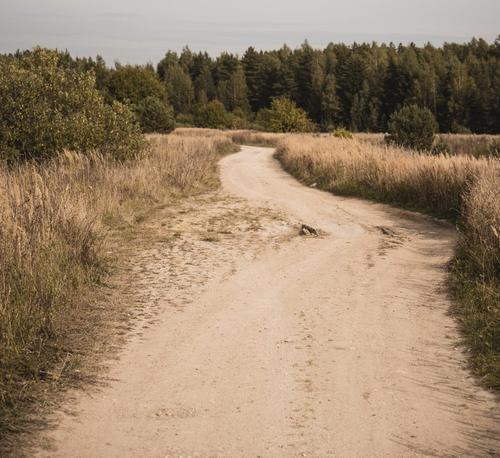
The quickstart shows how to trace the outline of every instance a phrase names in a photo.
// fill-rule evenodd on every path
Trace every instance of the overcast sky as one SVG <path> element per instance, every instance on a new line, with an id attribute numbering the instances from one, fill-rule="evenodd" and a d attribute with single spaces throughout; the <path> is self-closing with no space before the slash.
<path id="1" fill-rule="evenodd" d="M 157 62 L 167 49 L 180 50 L 185 44 L 194 50 L 206 50 L 213 55 L 225 50 L 240 53 L 250 45 L 263 49 L 279 48 L 284 42 L 295 48 L 307 38 L 313 46 L 324 46 L 329 42 L 393 41 L 406 43 L 411 41 L 422 44 L 428 41 L 438 45 L 446 41 L 464 42 L 474 36 L 493 41 L 500 32 L 500 0 L 250 0 L 242 2 L 229 0 L 0 0 L 0 52 L 9 52 L 38 45 L 68 50 L 75 55 L 94 56 L 100 53 L 110 65 L 115 60 L 134 63 Z"/>

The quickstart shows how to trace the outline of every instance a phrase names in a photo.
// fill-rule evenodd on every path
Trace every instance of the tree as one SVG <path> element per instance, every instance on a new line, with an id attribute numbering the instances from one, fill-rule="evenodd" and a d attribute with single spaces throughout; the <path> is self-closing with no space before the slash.
<path id="1" fill-rule="evenodd" d="M 435 134 L 438 128 L 437 123 L 431 111 L 426 108 L 421 108 L 416 105 L 409 105 L 402 108 L 391 115 L 389 122 L 389 134 L 387 141 L 403 147 L 423 151 L 432 149 Z"/>
<path id="2" fill-rule="evenodd" d="M 249 104 L 247 94 L 247 88 L 245 76 L 242 65 L 238 65 L 228 80 L 219 81 L 218 92 L 218 99 L 223 102 L 227 110 L 232 111 L 236 109 L 240 109 L 245 111 L 249 111 Z"/>
<path id="3" fill-rule="evenodd" d="M 314 127 L 312 122 L 308 117 L 306 112 L 300 108 L 292 101 L 286 98 L 278 98 L 273 100 L 271 107 L 266 113 L 266 118 L 267 125 L 263 126 L 268 130 L 275 132 L 308 132 L 312 131 Z"/>
<path id="4" fill-rule="evenodd" d="M 321 122 L 324 127 L 328 127 L 337 124 L 340 110 L 339 100 L 337 95 L 336 82 L 335 76 L 332 74 L 328 74 L 325 79 L 325 83 L 322 91 L 321 100 Z"/>
<path id="5" fill-rule="evenodd" d="M 206 105 L 200 108 L 195 112 L 194 119 L 195 124 L 197 127 L 210 128 L 227 128 L 230 124 L 229 114 L 227 112 L 223 104 L 219 100 L 215 100 L 210 102 Z"/>
<path id="6" fill-rule="evenodd" d="M 110 71 L 106 79 L 106 88 L 113 100 L 134 105 L 139 103 L 144 99 L 148 97 L 153 97 L 167 101 L 167 93 L 165 87 L 159 79 L 152 67 L 146 66 L 137 66 L 117 64 L 115 70 Z"/>
<path id="7" fill-rule="evenodd" d="M 166 76 L 166 83 L 168 95 L 168 98 L 173 107 L 175 112 L 185 114 L 191 112 L 194 99 L 194 91 L 193 84 L 190 77 L 180 65 L 173 65 L 168 70 Z"/>
<path id="8" fill-rule="evenodd" d="M 248 99 L 252 110 L 257 111 L 261 106 L 260 102 L 261 98 L 260 87 L 260 78 L 262 58 L 262 54 L 257 52 L 253 47 L 249 47 L 242 58 L 242 64 L 244 69 L 246 82 L 247 82 L 248 94 Z"/>
<path id="9" fill-rule="evenodd" d="M 195 80 L 194 85 L 196 96 L 196 104 L 204 104 L 208 101 L 215 100 L 217 93 L 210 67 L 207 63 L 201 69 L 199 74 Z"/>
<path id="10" fill-rule="evenodd" d="M 143 133 L 168 133 L 175 129 L 175 119 L 172 107 L 168 105 L 163 101 L 154 97 L 147 97 L 140 102 L 135 108 Z"/>
<path id="11" fill-rule="evenodd" d="M 49 158 L 65 150 L 85 152 L 97 150 L 120 159 L 124 159 L 138 154 L 144 146 L 144 141 L 134 115 L 129 108 L 116 101 L 109 105 L 105 103 L 103 95 L 96 88 L 95 75 L 91 72 L 84 72 L 65 64 L 61 60 L 58 52 L 36 47 L 34 51 L 8 59 L 0 59 L 0 158 L 9 161 L 17 159 L 33 159 L 40 160 Z"/>

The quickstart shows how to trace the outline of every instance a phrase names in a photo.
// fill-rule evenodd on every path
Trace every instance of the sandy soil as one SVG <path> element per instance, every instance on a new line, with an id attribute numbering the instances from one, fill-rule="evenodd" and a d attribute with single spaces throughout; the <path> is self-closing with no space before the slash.
<path id="1" fill-rule="evenodd" d="M 270 149 L 245 147 L 240 153 L 226 157 L 221 164 L 224 192 L 188 204 L 154 223 L 159 239 L 142 257 L 131 262 L 136 292 L 130 295 L 143 303 L 142 319 L 117 360 L 110 364 L 106 386 L 72 393 L 64 410 L 55 415 L 57 426 L 43 435 L 42 445 L 33 454 L 42 457 L 244 457 L 492 456 L 500 449 L 500 411 L 494 397 L 477 387 L 467 369 L 454 321 L 446 314 L 449 304 L 444 290 L 445 264 L 452 254 L 453 229 L 429 218 L 354 199 L 341 198 L 302 186 L 279 168 Z M 301 222 L 320 229 L 321 237 L 296 237 Z"/>

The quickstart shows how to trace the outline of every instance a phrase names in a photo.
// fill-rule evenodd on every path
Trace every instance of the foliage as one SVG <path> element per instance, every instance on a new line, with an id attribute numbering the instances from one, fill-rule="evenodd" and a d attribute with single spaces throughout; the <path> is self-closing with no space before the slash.
<path id="1" fill-rule="evenodd" d="M 491 43 L 473 38 L 468 44 L 446 44 L 439 48 L 429 45 L 423 46 L 364 43 L 348 45 L 330 43 L 325 49 L 314 49 L 306 42 L 300 47 L 293 50 L 286 46 L 265 52 L 249 47 L 241 59 L 234 54 L 224 53 L 214 59 L 205 52 L 193 52 L 187 47 L 180 53 L 169 51 L 158 64 L 155 72 L 151 65 L 137 66 L 115 64 L 116 68 L 108 70 L 102 58 L 73 58 L 67 53 L 58 53 L 59 65 L 80 73 L 92 71 L 96 77 L 96 85 L 109 105 L 115 100 L 135 106 L 149 96 L 170 102 L 176 115 L 193 115 L 209 102 L 220 100 L 228 113 L 239 109 L 247 113 L 244 117 L 249 119 L 270 108 L 274 99 L 284 97 L 296 103 L 316 125 L 326 132 L 343 125 L 352 132 L 387 132 L 390 115 L 403 107 L 415 104 L 431 111 L 438 123 L 440 132 L 469 133 L 500 133 L 500 62 L 499 41 Z M 24 51 L 3 58 L 22 58 L 32 52 Z M 258 115 L 265 126 L 266 111 Z"/>
<path id="2" fill-rule="evenodd" d="M 177 127 L 193 127 L 194 125 L 194 116 L 191 114 L 178 114 L 175 118 Z"/>
<path id="3" fill-rule="evenodd" d="M 180 113 L 185 114 L 190 113 L 193 105 L 194 95 L 194 90 L 192 82 L 189 76 L 180 65 L 173 65 L 168 68 L 167 75 L 166 85 L 168 93 L 168 97 L 176 113 Z"/>
<path id="4" fill-rule="evenodd" d="M 306 111 L 309 118 L 324 129 L 330 126 L 345 126 L 352 131 L 386 132 L 390 115 L 404 106 L 415 104 L 429 109 L 437 119 L 440 132 L 500 133 L 500 103 L 497 95 L 500 91 L 500 55 L 497 42 L 489 44 L 483 40 L 474 40 L 464 44 L 445 44 L 441 49 L 428 45 L 422 47 L 387 44 L 330 44 L 323 50 L 314 49 L 306 42 L 300 48 L 292 50 L 286 46 L 273 51 L 258 51 L 250 46 L 241 59 L 227 52 L 212 60 L 206 53 L 193 53 L 187 48 L 179 55 L 169 51 L 158 67 L 158 75 L 168 83 L 168 68 L 178 65 L 194 84 L 194 102 L 200 106 L 218 98 L 230 112 L 238 107 L 255 113 L 270 107 L 273 99 L 283 97 L 289 98 Z"/>
<path id="5" fill-rule="evenodd" d="M 344 128 L 338 128 L 333 131 L 333 136 L 339 138 L 351 139 L 354 138 L 351 132 Z"/>
<path id="6" fill-rule="evenodd" d="M 229 115 L 224 106 L 220 101 L 216 100 L 208 103 L 204 106 L 199 108 L 195 113 L 194 118 L 195 125 L 198 127 L 211 128 L 227 128 L 230 124 L 230 120 Z"/>
<path id="7" fill-rule="evenodd" d="M 95 78 L 92 73 L 79 71 L 60 64 L 60 58 L 57 52 L 39 48 L 28 54 L 13 58 L 0 60 L 0 158 L 9 161 L 16 159 L 46 159 L 65 150 L 72 150 L 86 152 L 97 150 L 121 158 L 133 156 L 140 152 L 144 145 L 133 113 L 118 102 L 106 106 L 103 96 L 95 87 Z"/>
<path id="8" fill-rule="evenodd" d="M 135 112 L 137 113 L 142 130 L 146 133 L 168 133 L 175 129 L 175 120 L 172 108 L 163 101 L 155 97 L 147 97 L 135 106 Z"/>
<path id="9" fill-rule="evenodd" d="M 421 108 L 416 105 L 410 105 L 402 108 L 391 115 L 389 122 L 389 134 L 387 141 L 406 148 L 414 149 L 420 151 L 431 150 L 434 140 L 434 136 L 438 128 L 437 123 L 431 111 L 425 108 Z"/>
<path id="10" fill-rule="evenodd" d="M 283 97 L 272 100 L 271 108 L 260 117 L 260 122 L 265 122 L 264 129 L 274 132 L 307 132 L 313 130 L 313 125 L 304 110 L 300 108 L 292 101 Z"/>
<path id="11" fill-rule="evenodd" d="M 154 97 L 162 100 L 166 100 L 167 96 L 166 88 L 158 78 L 153 68 L 149 66 L 126 65 L 116 64 L 116 69 L 110 70 L 106 78 L 106 87 L 113 100 L 134 105 L 138 104 L 147 97 Z"/>

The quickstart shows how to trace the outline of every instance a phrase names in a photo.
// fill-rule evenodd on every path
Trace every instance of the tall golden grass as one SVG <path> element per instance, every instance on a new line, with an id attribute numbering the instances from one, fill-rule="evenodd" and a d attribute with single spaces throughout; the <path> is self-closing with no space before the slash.
<path id="1" fill-rule="evenodd" d="M 242 130 L 233 130 L 226 133 L 236 144 L 243 144 L 248 145 L 269 147 L 273 147 L 277 146 L 278 142 L 283 139 L 287 136 L 287 134 L 275 133 L 269 133 L 256 131 Z"/>
<path id="2" fill-rule="evenodd" d="M 199 192 L 217 186 L 218 180 L 216 169 L 220 154 L 235 148 L 234 144 L 223 134 L 214 134 L 208 137 L 188 135 L 150 136 L 151 147 L 141 158 L 121 164 L 96 153 L 89 156 L 69 152 L 44 165 L 27 164 L 12 168 L 0 168 L 0 297 L 0 434 L 14 427 L 17 409 L 30 395 L 27 387 L 31 382 L 44 377 L 57 355 L 57 334 L 64 326 L 64 314 L 68 307 L 78 307 L 78 295 L 81 290 L 99 281 L 105 270 L 106 234 L 117 225 L 133 225 L 139 212 L 183 195 Z M 63 324 L 55 328 L 54 322 Z"/>
<path id="3" fill-rule="evenodd" d="M 437 134 L 434 142 L 444 141 L 448 146 L 450 154 L 457 155 L 471 155 L 475 157 L 489 156 L 494 155 L 493 150 L 494 145 L 500 149 L 500 135 L 474 134 Z M 357 139 L 365 141 L 376 146 L 384 146 L 384 134 L 380 133 L 357 133 L 354 134 Z"/>
<path id="4" fill-rule="evenodd" d="M 493 158 L 476 159 L 471 156 L 426 155 L 370 143 L 357 139 L 348 140 L 331 137 L 315 137 L 303 135 L 293 135 L 279 141 L 277 156 L 286 170 L 306 183 L 316 183 L 320 188 L 334 193 L 364 197 L 430 213 L 457 222 L 460 229 L 460 236 L 451 276 L 453 289 L 458 300 L 455 309 L 464 330 L 466 339 L 474 354 L 473 364 L 476 371 L 488 386 L 500 388 L 500 161 Z"/>

